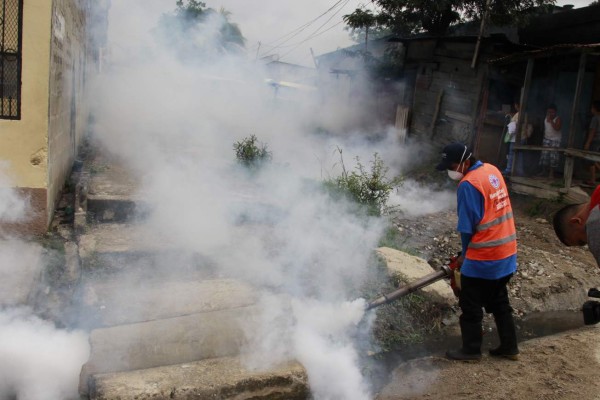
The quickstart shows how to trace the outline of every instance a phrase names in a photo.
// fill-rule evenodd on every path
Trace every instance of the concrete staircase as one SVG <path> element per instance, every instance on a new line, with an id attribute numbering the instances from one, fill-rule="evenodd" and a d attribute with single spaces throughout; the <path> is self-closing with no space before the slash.
<path id="1" fill-rule="evenodd" d="M 88 362 L 82 368 L 79 387 L 82 398 L 97 399 L 266 399 L 306 399 L 310 397 L 307 375 L 303 367 L 293 360 L 268 370 L 252 370 L 245 368 L 242 359 L 244 346 L 252 337 L 259 310 L 256 290 L 245 283 L 217 275 L 209 260 L 182 248 L 144 226 L 136 217 L 143 198 L 136 191 L 135 182 L 117 160 L 104 158 L 100 153 L 85 161 L 76 197 L 76 226 L 81 264 L 81 278 L 76 291 L 73 324 L 90 330 L 91 353 Z"/>

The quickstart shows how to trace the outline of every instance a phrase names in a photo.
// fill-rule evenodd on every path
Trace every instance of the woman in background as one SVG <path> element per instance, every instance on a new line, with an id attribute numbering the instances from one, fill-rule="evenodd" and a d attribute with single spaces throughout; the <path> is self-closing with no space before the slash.
<path id="1" fill-rule="evenodd" d="M 559 148 L 561 144 L 562 136 L 561 128 L 563 123 L 557 113 L 557 108 L 554 104 L 550 104 L 547 108 L 546 112 L 546 116 L 544 120 L 544 131 L 543 146 L 551 148 Z M 558 168 L 560 159 L 560 153 L 557 151 L 551 151 L 545 150 L 542 151 L 539 163 L 542 169 L 540 175 L 553 179 L 555 169 Z"/>

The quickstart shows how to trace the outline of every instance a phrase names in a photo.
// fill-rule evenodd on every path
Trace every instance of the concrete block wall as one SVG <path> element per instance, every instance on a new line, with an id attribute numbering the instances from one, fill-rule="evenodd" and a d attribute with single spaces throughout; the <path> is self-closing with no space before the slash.
<path id="1" fill-rule="evenodd" d="M 77 154 L 78 149 L 87 129 L 89 109 L 86 93 L 91 72 L 95 70 L 93 52 L 89 48 L 88 32 L 91 28 L 88 25 L 92 19 L 90 15 L 91 5 L 90 0 L 54 0 L 52 14 L 50 69 L 48 152 L 48 220 L 51 220 L 53 210 Z"/>

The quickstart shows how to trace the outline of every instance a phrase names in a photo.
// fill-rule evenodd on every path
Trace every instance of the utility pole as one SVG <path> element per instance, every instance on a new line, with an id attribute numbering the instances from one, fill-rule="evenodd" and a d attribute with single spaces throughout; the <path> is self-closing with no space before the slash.
<path id="1" fill-rule="evenodd" d="M 315 67 L 316 68 L 318 69 L 318 63 L 316 58 L 312 47 L 311 46 L 310 51 Z"/>

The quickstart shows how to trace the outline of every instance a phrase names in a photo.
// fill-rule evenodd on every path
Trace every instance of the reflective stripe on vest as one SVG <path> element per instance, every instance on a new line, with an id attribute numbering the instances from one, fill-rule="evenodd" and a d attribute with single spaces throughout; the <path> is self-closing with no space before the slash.
<path id="1" fill-rule="evenodd" d="M 503 244 L 509 243 L 515 240 L 516 240 L 516 234 L 514 234 L 507 237 L 501 239 L 485 242 L 480 242 L 476 243 L 470 242 L 468 246 L 470 248 L 476 249 L 483 248 L 494 247 L 499 246 Z"/>
<path id="2" fill-rule="evenodd" d="M 513 215 L 512 211 L 504 215 L 491 221 L 484 224 L 481 224 L 476 227 L 476 232 L 479 232 L 487 229 L 491 227 L 499 224 L 509 219 L 513 219 Z"/>

